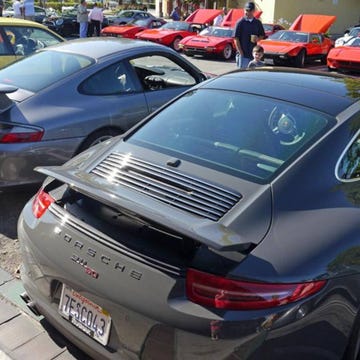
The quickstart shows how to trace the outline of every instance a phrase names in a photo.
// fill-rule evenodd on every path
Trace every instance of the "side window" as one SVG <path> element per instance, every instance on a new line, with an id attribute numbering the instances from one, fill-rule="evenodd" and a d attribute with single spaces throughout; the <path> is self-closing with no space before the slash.
<path id="1" fill-rule="evenodd" d="M 4 29 L 17 56 L 18 55 L 22 55 L 22 56 L 30 54 L 39 49 L 51 45 L 61 42 L 58 38 L 44 30 L 35 28 L 16 26 L 5 26 Z"/>
<path id="2" fill-rule="evenodd" d="M 32 32 L 29 37 L 37 42 L 38 42 L 38 48 L 45 47 L 59 43 L 61 40 L 50 33 L 42 29 L 34 28 L 33 30 L 32 28 Z"/>
<path id="3" fill-rule="evenodd" d="M 315 44 L 319 44 L 320 42 L 320 36 L 319 36 L 315 34 L 314 34 L 312 35 L 311 36 L 311 42 Z"/>
<path id="4" fill-rule="evenodd" d="M 348 146 L 345 150 L 338 163 L 336 167 L 336 175 L 339 180 L 347 182 L 351 181 L 355 181 L 360 179 L 360 132 L 359 130 Z"/>
<path id="5" fill-rule="evenodd" d="M 15 34 L 13 32 L 6 30 L 5 32 L 5 36 L 3 32 L 0 33 L 0 56 L 3 55 L 14 55 L 15 38 Z"/>
<path id="6" fill-rule="evenodd" d="M 80 92 L 89 95 L 113 95 L 132 92 L 137 91 L 136 86 L 134 80 L 131 75 L 124 63 L 116 63 L 104 69 L 93 75 L 83 82 L 80 87 Z"/>
<path id="7" fill-rule="evenodd" d="M 135 58 L 130 61 L 130 63 L 136 72 L 143 87 L 144 91 L 151 91 L 164 89 L 172 87 L 186 87 L 195 85 L 197 83 L 195 78 L 184 68 L 181 65 L 166 57 L 161 55 L 154 55 L 152 56 L 147 56 Z"/>

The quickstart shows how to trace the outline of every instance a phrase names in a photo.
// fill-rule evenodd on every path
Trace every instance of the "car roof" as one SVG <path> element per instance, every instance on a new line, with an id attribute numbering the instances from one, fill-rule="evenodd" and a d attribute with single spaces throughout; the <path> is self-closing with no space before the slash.
<path id="1" fill-rule="evenodd" d="M 142 41 L 142 40 L 112 37 L 94 37 L 90 38 L 74 39 L 50 46 L 39 51 L 44 51 L 53 50 L 73 53 L 98 59 L 111 55 L 116 52 L 130 50 L 138 48 L 144 48 L 156 50 L 156 49 L 169 52 L 173 50 L 157 43 Z"/>
<path id="2" fill-rule="evenodd" d="M 204 83 L 197 86 L 200 87 L 239 91 L 277 99 L 302 105 L 328 114 L 332 116 L 336 116 L 352 104 L 360 100 L 360 80 L 336 74 L 304 69 L 291 69 L 271 67 L 265 67 L 252 70 L 238 70 L 219 76 Z"/>
<path id="3" fill-rule="evenodd" d="M 0 26 L 5 26 L 3 25 L 10 26 L 29 26 L 36 27 L 44 29 L 48 29 L 47 27 L 37 22 L 28 20 L 21 19 L 10 17 L 0 17 Z"/>

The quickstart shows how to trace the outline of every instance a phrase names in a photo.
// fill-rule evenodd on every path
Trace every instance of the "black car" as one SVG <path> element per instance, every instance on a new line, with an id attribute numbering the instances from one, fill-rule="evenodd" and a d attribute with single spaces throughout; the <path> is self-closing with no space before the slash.
<path id="1" fill-rule="evenodd" d="M 43 24 L 52 30 L 65 37 L 79 36 L 79 24 L 77 21 L 77 11 L 75 7 L 74 9 L 63 12 L 61 16 L 52 15 L 43 19 Z M 102 25 L 103 28 L 109 25 L 108 19 L 105 15 Z"/>
<path id="2" fill-rule="evenodd" d="M 262 67 L 257 69 L 234 71 L 203 82 L 186 91 L 122 135 L 90 148 L 60 167 L 39 167 L 37 171 L 48 176 L 36 195 L 24 208 L 18 222 L 18 234 L 23 256 L 22 281 L 28 294 L 24 297 L 58 329 L 94 359 L 277 360 L 342 359 L 360 359 L 360 80 L 333 74 Z"/>

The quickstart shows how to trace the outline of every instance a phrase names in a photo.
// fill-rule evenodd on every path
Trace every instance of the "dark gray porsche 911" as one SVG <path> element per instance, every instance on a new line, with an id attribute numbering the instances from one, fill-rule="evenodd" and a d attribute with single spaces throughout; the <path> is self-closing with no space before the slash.
<path id="1" fill-rule="evenodd" d="M 125 134 L 92 147 L 60 167 L 41 167 L 36 170 L 48 176 L 38 193 L 24 208 L 18 222 L 18 232 L 24 260 L 21 276 L 32 308 L 40 312 L 61 332 L 95 359 L 342 359 L 357 359 L 360 342 L 360 196 L 360 81 L 339 75 L 282 69 L 263 68 L 229 73 L 197 85 L 149 116 Z"/>

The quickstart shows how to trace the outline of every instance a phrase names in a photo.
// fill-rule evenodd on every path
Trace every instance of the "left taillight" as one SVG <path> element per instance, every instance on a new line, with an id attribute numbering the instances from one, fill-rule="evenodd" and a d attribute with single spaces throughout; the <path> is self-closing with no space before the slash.
<path id="1" fill-rule="evenodd" d="M 18 143 L 37 142 L 41 140 L 44 134 L 44 130 L 40 128 L 21 126 L 14 125 L 10 124 L 0 124 L 0 143 Z"/>
<path id="2" fill-rule="evenodd" d="M 40 218 L 45 212 L 51 204 L 55 201 L 53 197 L 47 193 L 41 188 L 37 193 L 34 198 L 32 205 L 32 210 L 33 214 L 36 218 Z"/>
<path id="3" fill-rule="evenodd" d="M 298 301 L 316 293 L 322 289 L 326 283 L 325 280 L 300 283 L 264 283 L 258 282 L 240 281 L 218 276 L 193 269 L 187 270 L 186 287 L 186 291 L 188 299 L 193 302 L 204 306 L 222 309 L 237 310 L 254 310 L 275 307 Z"/>

